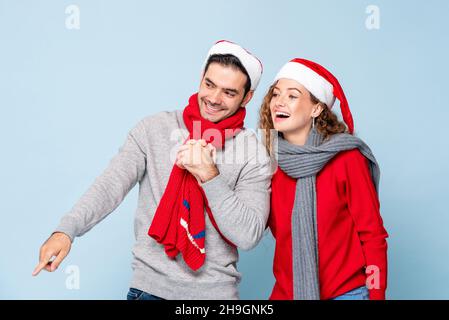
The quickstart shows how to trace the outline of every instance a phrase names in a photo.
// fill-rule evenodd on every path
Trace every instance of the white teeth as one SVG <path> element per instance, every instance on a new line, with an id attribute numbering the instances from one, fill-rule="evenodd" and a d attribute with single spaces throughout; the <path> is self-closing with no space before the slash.
<path id="1" fill-rule="evenodd" d="M 276 116 L 284 116 L 288 117 L 291 115 L 283 112 L 276 112 Z"/>
<path id="2" fill-rule="evenodd" d="M 222 108 L 213 107 L 212 105 L 208 104 L 206 104 L 208 108 L 213 110 L 216 111 L 220 111 L 221 109 Z"/>

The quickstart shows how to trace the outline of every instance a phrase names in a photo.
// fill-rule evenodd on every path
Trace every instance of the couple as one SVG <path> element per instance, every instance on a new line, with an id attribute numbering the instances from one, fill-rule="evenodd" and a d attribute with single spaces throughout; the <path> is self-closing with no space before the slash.
<path id="1" fill-rule="evenodd" d="M 264 99 L 260 112 L 260 127 L 265 130 L 264 146 L 259 142 L 254 133 L 244 128 L 246 109 L 262 76 L 262 64 L 254 55 L 235 43 L 220 40 L 208 51 L 198 92 L 192 95 L 183 110 L 159 113 L 142 119 L 129 133 L 124 144 L 105 170 L 62 220 L 51 236 L 41 247 L 39 263 L 32 274 L 36 275 L 43 269 L 54 272 L 69 252 L 74 238 L 87 232 L 116 208 L 139 181 L 139 201 L 135 217 L 135 244 L 133 248 L 133 276 L 127 298 L 131 300 L 186 299 L 238 299 L 238 285 L 241 276 L 237 269 L 238 248 L 249 250 L 260 241 L 266 228 L 270 228 L 276 240 L 275 258 L 273 269 L 276 280 L 270 299 L 384 299 L 386 286 L 386 233 L 380 216 L 377 192 L 379 170 L 375 159 L 367 145 L 353 135 L 353 123 L 345 96 L 337 80 L 323 67 L 307 60 L 295 59 L 287 63 L 279 72 Z M 345 125 L 330 111 L 335 99 L 339 99 Z M 273 157 L 277 160 L 278 169 L 272 177 Z"/>

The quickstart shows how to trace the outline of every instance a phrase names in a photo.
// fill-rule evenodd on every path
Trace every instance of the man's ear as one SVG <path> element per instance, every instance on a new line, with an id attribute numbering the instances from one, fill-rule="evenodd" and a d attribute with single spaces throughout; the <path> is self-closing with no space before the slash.
<path id="1" fill-rule="evenodd" d="M 241 104 L 242 109 L 243 108 L 246 107 L 246 106 L 250 101 L 252 98 L 254 94 L 254 90 L 250 90 L 245 96 Z"/>

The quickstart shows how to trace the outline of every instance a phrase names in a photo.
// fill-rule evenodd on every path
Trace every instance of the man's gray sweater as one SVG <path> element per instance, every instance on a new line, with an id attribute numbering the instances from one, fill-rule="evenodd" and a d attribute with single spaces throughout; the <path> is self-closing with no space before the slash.
<path id="1" fill-rule="evenodd" d="M 241 276 L 237 269 L 238 254 L 237 249 L 227 244 L 213 226 L 206 213 L 206 259 L 204 264 L 198 271 L 192 271 L 185 263 L 180 254 L 174 260 L 165 255 L 164 247 L 147 234 L 159 202 L 163 194 L 175 161 L 177 151 L 188 135 L 182 116 L 182 110 L 172 112 L 163 112 L 144 118 L 130 131 L 124 144 L 105 170 L 74 206 L 71 211 L 64 216 L 55 231 L 66 233 L 73 241 L 75 237 L 83 235 L 118 207 L 129 191 L 139 182 L 139 198 L 135 218 L 134 229 L 136 241 L 133 250 L 133 277 L 130 286 L 166 299 L 239 299 L 238 286 Z M 217 168 L 221 174 L 202 185 L 215 220 L 222 234 L 239 248 L 247 250 L 255 246 L 263 236 L 269 212 L 270 200 L 271 162 L 264 148 L 257 139 L 255 133 L 248 130 L 243 130 L 233 138 L 226 140 L 224 150 L 217 150 Z"/>

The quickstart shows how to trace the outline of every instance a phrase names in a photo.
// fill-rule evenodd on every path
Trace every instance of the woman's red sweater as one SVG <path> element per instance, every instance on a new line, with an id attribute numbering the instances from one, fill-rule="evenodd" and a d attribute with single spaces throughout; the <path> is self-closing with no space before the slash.
<path id="1" fill-rule="evenodd" d="M 387 282 L 387 234 L 380 214 L 378 197 L 370 175 L 367 159 L 356 149 L 339 153 L 319 173 L 316 178 L 319 273 L 321 299 L 331 299 L 366 284 L 369 290 L 371 300 L 384 299 Z M 273 270 L 276 281 L 270 299 L 293 299 L 293 293 L 291 218 L 297 180 L 290 178 L 279 167 L 272 180 L 271 214 L 269 220 L 269 226 L 276 242 Z"/>

